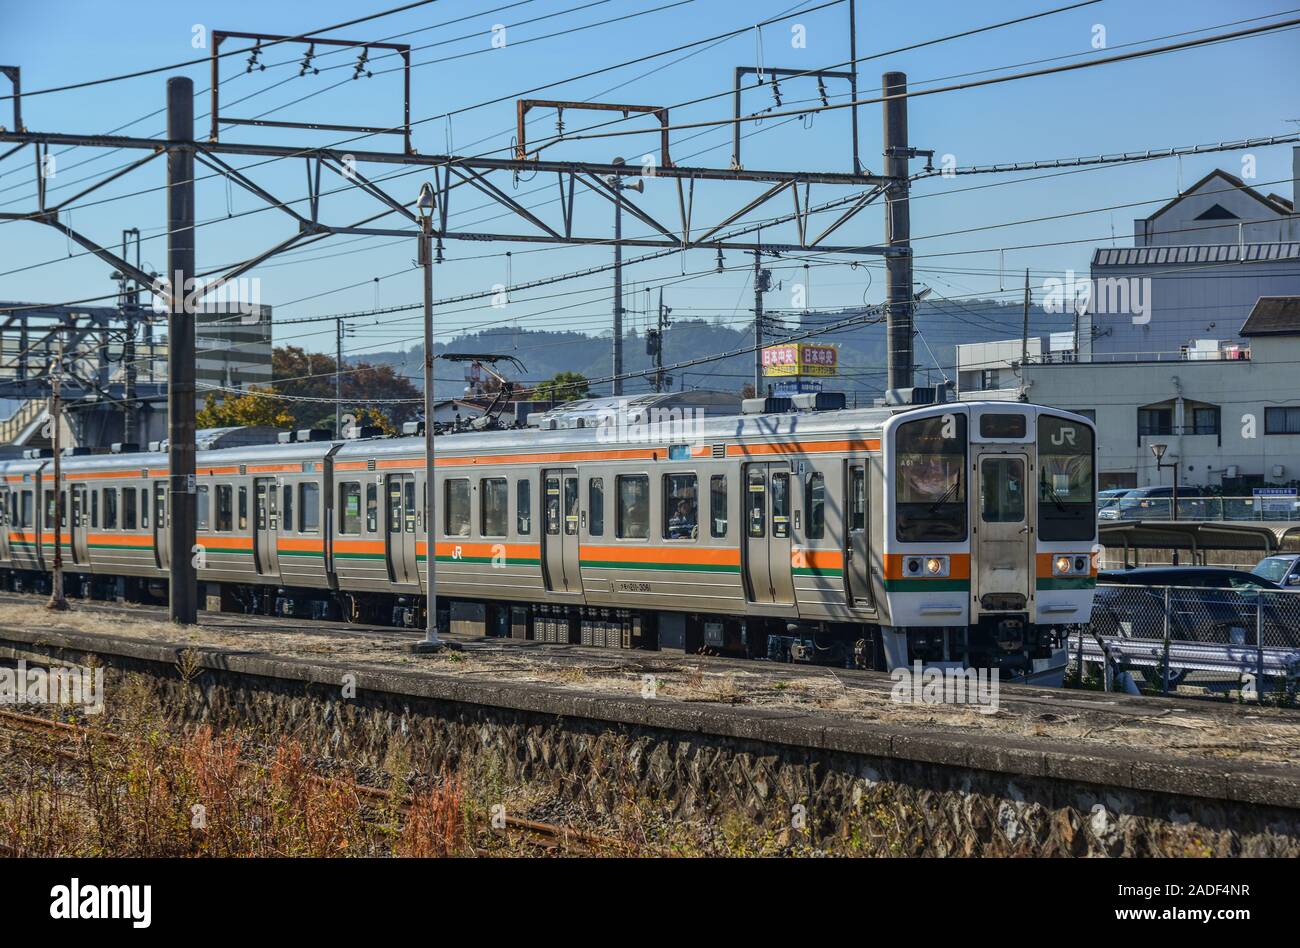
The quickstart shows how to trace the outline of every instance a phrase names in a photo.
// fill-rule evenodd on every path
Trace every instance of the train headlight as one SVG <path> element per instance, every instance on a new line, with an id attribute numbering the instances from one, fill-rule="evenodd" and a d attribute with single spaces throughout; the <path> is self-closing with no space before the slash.
<path id="1" fill-rule="evenodd" d="M 1069 557 L 1065 556 L 1058 556 L 1055 558 L 1054 567 L 1057 574 L 1067 574 L 1071 572 L 1071 561 Z"/>
<path id="2" fill-rule="evenodd" d="M 1057 554 L 1053 556 L 1053 574 L 1058 576 L 1081 575 L 1090 575 L 1091 557 L 1087 554 Z"/>
<path id="3" fill-rule="evenodd" d="M 948 576 L 950 571 L 950 558 L 945 555 L 936 555 L 932 556 L 908 556 L 904 558 L 904 575 L 914 577 L 939 578 Z"/>

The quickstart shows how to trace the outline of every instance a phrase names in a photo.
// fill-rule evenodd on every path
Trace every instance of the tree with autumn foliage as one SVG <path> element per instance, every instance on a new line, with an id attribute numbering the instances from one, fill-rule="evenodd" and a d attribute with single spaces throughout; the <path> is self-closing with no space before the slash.
<path id="1" fill-rule="evenodd" d="M 231 395 L 218 402 L 216 394 L 211 392 L 207 395 L 204 407 L 196 413 L 195 422 L 197 428 L 214 428 L 252 426 L 266 426 L 278 428 L 288 428 L 293 426 L 295 420 L 288 402 L 277 397 L 268 390 L 251 387 L 246 393 L 236 396 Z"/>
<path id="2" fill-rule="evenodd" d="M 341 379 L 342 413 L 356 416 L 358 424 L 376 424 L 387 432 L 395 431 L 404 422 L 416 418 L 420 412 L 421 390 L 397 373 L 392 365 L 378 365 L 350 360 L 345 363 Z M 273 350 L 272 365 L 275 390 L 278 394 L 319 400 L 287 403 L 294 427 L 332 429 L 334 425 L 335 361 L 333 357 L 320 353 L 310 353 L 297 346 L 280 346 Z M 388 399 L 409 400 L 395 403 Z"/>

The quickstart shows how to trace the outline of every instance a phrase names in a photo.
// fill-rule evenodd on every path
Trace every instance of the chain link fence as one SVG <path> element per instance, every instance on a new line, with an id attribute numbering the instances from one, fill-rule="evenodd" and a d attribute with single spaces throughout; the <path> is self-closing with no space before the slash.
<path id="1" fill-rule="evenodd" d="M 1165 692 L 1181 689 L 1224 692 L 1246 687 L 1280 689 L 1291 694 L 1300 664 L 1300 592 L 1240 588 L 1209 589 L 1188 587 L 1098 584 L 1091 622 L 1071 639 L 1071 658 L 1078 669 L 1101 665 L 1107 673 L 1122 670 L 1138 675 L 1147 686 Z"/>

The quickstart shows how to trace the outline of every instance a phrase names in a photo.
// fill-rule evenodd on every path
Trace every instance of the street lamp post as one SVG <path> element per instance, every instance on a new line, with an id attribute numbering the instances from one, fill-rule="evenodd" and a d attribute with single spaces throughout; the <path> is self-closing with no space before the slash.
<path id="1" fill-rule="evenodd" d="M 1156 443 L 1151 445 L 1152 452 L 1155 457 L 1158 472 L 1165 468 L 1171 468 L 1173 473 L 1172 505 L 1171 520 L 1178 520 L 1178 492 L 1179 484 L 1178 471 L 1179 465 L 1177 460 L 1167 463 L 1163 462 L 1163 458 L 1167 449 L 1167 445 L 1163 443 Z"/>
<path id="2" fill-rule="evenodd" d="M 435 193 L 430 183 L 425 182 L 420 189 L 417 205 L 421 221 L 419 260 L 423 270 L 424 292 L 424 362 L 423 366 L 425 461 L 425 524 L 427 585 L 426 638 L 415 646 L 415 651 L 428 652 L 443 648 L 437 630 L 435 476 L 434 369 L 432 317 L 433 285 L 432 215 L 435 205 Z"/>

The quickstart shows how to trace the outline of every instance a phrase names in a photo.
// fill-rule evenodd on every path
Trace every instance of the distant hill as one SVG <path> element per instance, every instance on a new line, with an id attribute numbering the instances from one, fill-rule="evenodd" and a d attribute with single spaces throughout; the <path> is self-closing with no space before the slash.
<path id="1" fill-rule="evenodd" d="M 574 332 L 538 331 L 503 326 L 458 336 L 449 345 L 436 344 L 435 351 L 494 353 L 517 356 L 526 367 L 522 381 L 543 381 L 562 371 L 578 371 L 590 378 L 606 377 L 611 372 L 610 334 L 596 336 Z M 916 322 L 921 334 L 915 344 L 918 385 L 928 381 L 942 378 L 935 361 L 953 378 L 956 344 L 1019 337 L 1022 331 L 1022 306 L 994 300 L 951 301 L 927 299 L 918 304 Z M 841 378 L 835 387 L 865 400 L 881 395 L 885 379 L 885 326 L 867 325 L 811 338 L 840 345 Z M 675 318 L 666 335 L 665 365 L 739 348 L 752 345 L 752 325 L 716 325 L 705 319 Z M 745 354 L 673 372 L 673 387 L 710 388 L 737 391 L 752 378 L 753 355 Z M 802 314 L 778 311 L 775 318 L 792 334 L 852 318 L 854 310 Z M 422 359 L 420 347 L 411 350 L 378 352 L 366 356 L 372 364 L 390 363 L 419 385 Z M 652 368 L 643 336 L 635 332 L 625 335 L 624 366 L 628 373 Z M 438 398 L 454 397 L 464 391 L 461 368 L 439 361 L 436 386 Z M 1048 316 L 1039 309 L 1031 309 L 1031 335 L 1071 330 L 1072 326 L 1063 316 Z M 631 393 L 650 390 L 649 380 L 638 378 L 626 381 L 625 391 Z M 935 358 L 922 343 L 922 335 Z"/>

